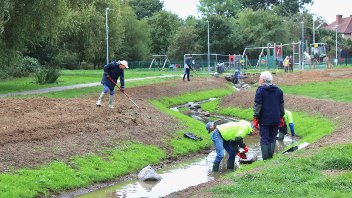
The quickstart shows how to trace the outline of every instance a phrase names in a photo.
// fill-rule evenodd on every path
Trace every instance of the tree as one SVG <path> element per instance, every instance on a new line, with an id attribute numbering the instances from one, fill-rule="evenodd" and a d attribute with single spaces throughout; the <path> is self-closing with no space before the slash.
<path id="1" fill-rule="evenodd" d="M 183 60 L 184 53 L 185 54 L 189 54 L 196 53 L 200 51 L 201 47 L 198 40 L 199 40 L 198 35 L 194 26 L 189 25 L 185 25 L 185 26 L 180 27 L 175 35 L 172 40 L 168 49 L 168 55 L 170 59 L 177 60 Z"/>
<path id="2" fill-rule="evenodd" d="M 297 13 L 301 7 L 302 9 L 305 4 L 313 3 L 313 0 L 239 0 L 242 4 L 244 7 L 253 9 L 255 11 L 261 9 L 268 9 L 274 6 L 278 6 L 282 7 L 279 9 L 282 11 L 283 15 L 287 15 L 287 13 Z"/>
<path id="3" fill-rule="evenodd" d="M 163 2 L 160 2 L 160 0 L 128 0 L 128 4 L 133 8 L 137 17 L 137 19 L 142 19 L 146 17 L 150 17 L 155 13 L 161 11 L 163 7 Z"/>
<path id="4" fill-rule="evenodd" d="M 199 1 L 200 5 L 198 8 L 201 13 L 205 16 L 214 15 L 220 15 L 228 17 L 236 17 L 237 13 L 239 13 L 243 8 L 242 4 L 237 0 L 201 0 Z"/>
<path id="5" fill-rule="evenodd" d="M 160 11 L 151 17 L 146 19 L 149 26 L 149 31 L 151 38 L 151 52 L 154 54 L 166 54 L 172 38 L 175 34 L 177 30 L 180 25 L 180 20 L 177 15 L 170 12 L 164 11 Z"/>

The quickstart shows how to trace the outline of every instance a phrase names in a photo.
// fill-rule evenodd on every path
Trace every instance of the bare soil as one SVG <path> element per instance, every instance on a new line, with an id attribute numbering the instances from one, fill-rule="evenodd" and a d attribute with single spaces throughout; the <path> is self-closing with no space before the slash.
<path id="1" fill-rule="evenodd" d="M 20 99 L 0 98 L 0 137 L 0 173 L 15 168 L 36 167 L 54 160 L 68 161 L 71 156 L 102 152 L 107 148 L 112 148 L 122 141 L 131 140 L 140 142 L 144 144 L 151 144 L 162 148 L 169 149 L 166 143 L 175 131 L 184 127 L 175 119 L 156 110 L 148 101 L 165 96 L 174 96 L 195 91 L 226 87 L 224 78 L 213 77 L 206 79 L 194 78 L 189 82 L 180 80 L 128 89 L 128 83 L 126 93 L 140 106 L 139 110 L 121 93 L 116 94 L 116 109 L 108 109 L 107 104 L 108 97 L 106 97 L 102 107 L 96 107 L 95 103 L 99 93 L 76 99 L 58 99 L 40 98 Z M 328 118 L 336 120 L 339 124 L 334 133 L 309 146 L 308 149 L 318 149 L 323 146 L 335 144 L 350 143 L 352 136 L 351 130 L 352 104 L 284 94 L 285 104 L 290 110 L 312 113 L 318 113 Z M 352 69 L 347 69 L 332 70 L 306 71 L 274 75 L 274 82 L 278 85 L 291 85 L 312 82 L 330 81 L 339 79 L 352 78 Z M 242 90 L 224 98 L 220 104 L 224 107 L 237 106 L 247 108 L 252 107 L 254 98 L 254 89 L 249 90 Z M 206 188 L 224 180 L 219 180 L 186 189 L 171 196 L 178 197 L 186 197 L 193 196 L 212 197 L 209 193 L 205 192 Z M 258 81 L 258 75 L 251 75 L 246 79 L 247 83 Z"/>

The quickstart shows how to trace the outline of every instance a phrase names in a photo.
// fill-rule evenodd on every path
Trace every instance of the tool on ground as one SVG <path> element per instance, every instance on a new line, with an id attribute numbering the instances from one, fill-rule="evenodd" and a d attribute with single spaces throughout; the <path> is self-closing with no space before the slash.
<path id="1" fill-rule="evenodd" d="M 119 87 L 115 81 L 110 77 L 108 78 L 112 83 L 113 81 L 113 84 L 117 87 L 118 87 L 119 90 L 123 93 L 124 93 L 125 96 L 138 108 L 140 107 L 127 95 L 123 89 Z"/>
<path id="2" fill-rule="evenodd" d="M 196 141 L 200 140 L 198 141 L 201 141 L 204 139 L 201 137 L 199 137 L 192 133 L 188 132 L 187 131 L 184 135 L 185 138 L 188 138 Z"/>

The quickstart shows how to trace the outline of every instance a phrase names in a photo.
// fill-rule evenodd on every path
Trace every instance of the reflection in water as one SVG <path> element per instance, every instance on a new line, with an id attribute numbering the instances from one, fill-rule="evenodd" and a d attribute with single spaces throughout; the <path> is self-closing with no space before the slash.
<path id="1" fill-rule="evenodd" d="M 158 171 L 158 173 L 163 179 L 159 181 L 151 181 L 145 182 L 136 180 L 122 183 L 109 187 L 100 189 L 96 191 L 80 196 L 82 198 L 89 198 L 104 197 L 108 198 L 117 197 L 161 197 L 187 188 L 193 186 L 213 180 L 227 172 L 226 165 L 226 156 L 222 163 L 220 172 L 214 173 L 212 171 L 212 166 L 216 155 L 215 150 L 206 156 L 181 163 L 172 167 Z M 248 156 L 250 157 L 258 155 L 258 160 L 262 160 L 259 139 L 261 138 L 259 136 L 245 136 L 244 141 L 249 148 Z M 188 114 L 196 119 L 206 122 L 210 119 L 201 109 L 192 109 Z M 293 143 L 292 139 L 286 135 L 283 141 L 277 141 L 276 146 L 276 152 L 280 152 L 287 146 Z M 222 122 L 235 121 L 236 119 L 218 115 L 213 116 L 211 117 L 220 118 Z M 183 105 L 181 106 L 172 108 L 172 110 L 177 110 L 181 107 L 186 107 L 189 105 Z M 238 168 L 239 166 L 239 162 L 236 156 L 236 162 Z"/>

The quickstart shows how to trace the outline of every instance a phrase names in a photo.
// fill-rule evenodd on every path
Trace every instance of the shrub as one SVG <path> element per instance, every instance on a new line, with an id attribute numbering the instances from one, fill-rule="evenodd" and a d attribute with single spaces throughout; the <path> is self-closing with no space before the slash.
<path id="1" fill-rule="evenodd" d="M 37 70 L 35 74 L 36 82 L 39 84 L 45 84 L 52 83 L 56 82 L 58 78 L 59 78 L 61 74 L 60 75 L 60 70 L 56 68 L 50 67 L 48 68 L 44 68 Z"/>

